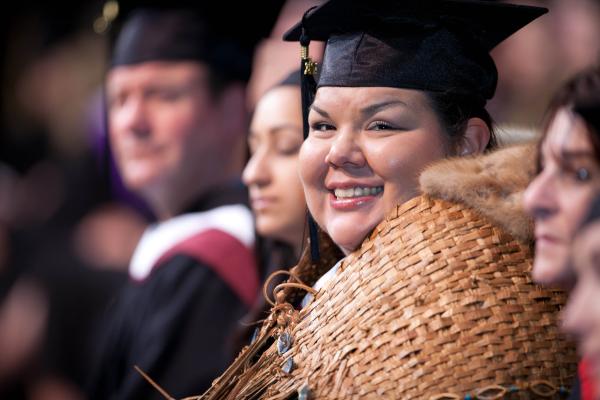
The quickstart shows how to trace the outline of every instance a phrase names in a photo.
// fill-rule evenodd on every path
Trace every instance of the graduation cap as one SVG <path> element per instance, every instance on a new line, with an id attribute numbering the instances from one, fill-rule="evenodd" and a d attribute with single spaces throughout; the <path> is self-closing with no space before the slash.
<path id="1" fill-rule="evenodd" d="M 495 93 L 498 73 L 494 62 L 489 53 L 499 42 L 548 11 L 544 8 L 509 4 L 493 1 L 477 0 L 331 0 L 325 4 L 307 11 L 301 21 L 284 34 L 284 41 L 300 41 L 302 48 L 304 135 L 308 135 L 308 109 L 317 87 L 331 86 L 344 87 L 384 87 L 403 88 L 468 96 L 474 102 L 483 106 Z M 307 53 L 310 40 L 326 41 L 325 53 L 318 74 L 318 84 L 314 79 L 316 68 Z M 314 261 L 318 258 L 318 246 L 312 242 L 316 239 L 316 227 L 311 227 L 311 248 Z"/>
<path id="2" fill-rule="evenodd" d="M 148 61 L 202 61 L 210 65 L 224 77 L 233 80 L 247 81 L 250 75 L 253 55 L 255 47 L 262 38 L 268 37 L 285 0 L 262 0 L 263 6 L 260 13 L 253 12 L 250 2 L 231 3 L 226 1 L 213 2 L 176 0 L 170 1 L 130 1 L 120 3 L 118 19 L 115 23 L 116 27 L 112 34 L 113 40 L 111 66 L 130 65 Z M 252 18 L 248 18 L 249 13 L 253 14 Z"/>
<path id="3" fill-rule="evenodd" d="M 296 86 L 300 87 L 301 85 L 301 71 L 297 69 L 288 74 L 287 76 L 275 85 L 275 87 L 286 86 Z"/>
<path id="4" fill-rule="evenodd" d="M 331 0 L 308 14 L 284 35 L 284 39 L 290 41 L 300 41 L 303 35 L 310 40 L 327 41 L 323 62 L 320 68 L 319 86 L 374 86 L 406 88 L 438 92 L 452 92 L 490 99 L 495 91 L 497 80 L 497 70 L 489 52 L 504 39 L 546 12 L 546 8 L 510 4 L 483 0 Z"/>

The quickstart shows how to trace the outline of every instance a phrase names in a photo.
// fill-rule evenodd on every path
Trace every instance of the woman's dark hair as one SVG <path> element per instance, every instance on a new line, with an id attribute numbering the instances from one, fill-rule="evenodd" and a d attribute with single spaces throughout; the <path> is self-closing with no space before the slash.
<path id="1" fill-rule="evenodd" d="M 260 283 L 265 282 L 270 275 L 277 270 L 288 269 L 297 264 L 299 258 L 294 252 L 293 246 L 283 242 L 262 237 L 258 235 L 256 239 L 256 258 L 259 269 Z M 252 337 L 256 329 L 260 327 L 263 320 L 268 317 L 271 306 L 267 302 L 262 295 L 262 285 L 260 294 L 261 293 L 253 306 L 244 317 L 236 330 L 235 329 L 230 340 L 230 346 L 235 354 L 246 345 L 249 344 Z M 288 278 L 284 275 L 279 275 L 271 280 L 270 287 L 271 289 Z"/>
<path id="2" fill-rule="evenodd" d="M 551 123 L 560 109 L 565 108 L 575 110 L 580 107 L 589 108 L 590 105 L 596 105 L 600 104 L 600 65 L 581 71 L 569 80 L 560 88 L 551 101 L 545 114 L 542 126 L 542 134 L 538 146 L 541 146 L 544 141 Z M 593 148 L 594 154 L 597 160 L 600 161 L 600 134 L 597 130 L 586 117 L 580 114 L 587 127 L 587 134 Z M 540 170 L 540 164 L 538 158 L 538 173 Z M 541 150 L 538 147 L 538 156 Z"/>
<path id="3" fill-rule="evenodd" d="M 600 195 L 599 193 L 590 204 L 588 212 L 578 228 L 580 231 L 587 226 L 600 220 Z"/>
<path id="4" fill-rule="evenodd" d="M 463 137 L 466 130 L 469 119 L 474 118 L 480 118 L 485 122 L 490 131 L 490 138 L 486 148 L 486 152 L 497 147 L 497 141 L 492 118 L 480 100 L 469 96 L 451 93 L 429 92 L 425 92 L 428 99 L 442 126 L 446 131 L 449 136 L 453 146 L 457 146 Z"/>

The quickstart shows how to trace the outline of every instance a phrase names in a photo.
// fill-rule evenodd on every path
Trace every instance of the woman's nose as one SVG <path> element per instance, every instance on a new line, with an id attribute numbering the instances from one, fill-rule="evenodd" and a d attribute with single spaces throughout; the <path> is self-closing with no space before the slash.
<path id="1" fill-rule="evenodd" d="M 544 219 L 554 214 L 557 209 L 555 198 L 556 193 L 551 176 L 543 171 L 529 184 L 523 195 L 523 205 L 527 213 L 535 219 Z"/>
<path id="2" fill-rule="evenodd" d="M 333 139 L 327 155 L 325 161 L 332 166 L 340 168 L 347 167 L 363 167 L 366 163 L 366 159 L 357 138 L 355 134 L 349 131 L 340 131 Z"/>
<path id="3" fill-rule="evenodd" d="M 270 167 L 269 158 L 267 152 L 263 150 L 257 150 L 250 158 L 244 169 L 242 177 L 244 184 L 247 186 L 255 185 L 260 186 L 266 186 L 270 181 Z"/>

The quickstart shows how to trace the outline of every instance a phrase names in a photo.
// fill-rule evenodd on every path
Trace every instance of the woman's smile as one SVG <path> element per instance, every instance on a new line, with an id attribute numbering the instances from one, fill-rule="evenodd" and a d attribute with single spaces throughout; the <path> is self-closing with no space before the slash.
<path id="1" fill-rule="evenodd" d="M 336 210 L 343 211 L 353 211 L 358 209 L 365 205 L 376 201 L 382 197 L 383 190 L 383 186 L 350 186 L 348 187 L 338 187 L 330 191 L 330 206 Z"/>

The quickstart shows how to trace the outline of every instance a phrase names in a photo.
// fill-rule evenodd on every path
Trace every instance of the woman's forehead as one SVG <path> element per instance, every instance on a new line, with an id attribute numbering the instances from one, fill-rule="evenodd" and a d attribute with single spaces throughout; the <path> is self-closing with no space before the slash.
<path id="1" fill-rule="evenodd" d="M 346 108 L 350 106 L 354 106 L 358 108 L 366 108 L 375 105 L 385 103 L 395 103 L 399 106 L 403 106 L 413 109 L 420 109 L 428 105 L 425 95 L 422 91 L 417 90 L 383 87 L 321 87 L 316 93 L 314 104 L 323 107 L 333 107 L 337 106 Z"/>
<path id="2" fill-rule="evenodd" d="M 542 146 L 542 150 L 546 152 L 550 152 L 554 154 L 575 153 L 588 153 L 592 155 L 592 146 L 586 126 L 582 119 L 566 108 L 563 108 L 558 110 L 551 123 L 548 128 L 547 134 Z"/>

